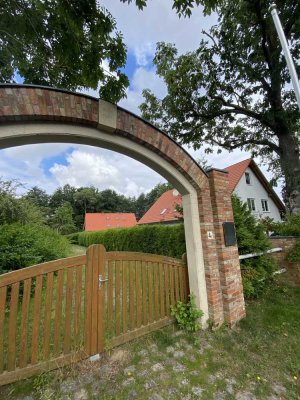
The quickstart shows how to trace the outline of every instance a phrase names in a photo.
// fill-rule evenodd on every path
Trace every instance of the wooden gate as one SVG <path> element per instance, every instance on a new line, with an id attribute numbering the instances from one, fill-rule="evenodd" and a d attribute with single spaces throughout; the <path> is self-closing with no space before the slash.
<path id="1" fill-rule="evenodd" d="M 170 315 L 170 306 L 179 300 L 186 301 L 188 294 L 188 279 L 186 263 L 184 261 L 158 255 L 129 252 L 106 252 L 102 245 L 93 245 L 88 248 L 86 255 L 67 258 L 29 267 L 0 276 L 0 385 L 5 384 L 84 359 L 166 325 L 173 321 Z"/>

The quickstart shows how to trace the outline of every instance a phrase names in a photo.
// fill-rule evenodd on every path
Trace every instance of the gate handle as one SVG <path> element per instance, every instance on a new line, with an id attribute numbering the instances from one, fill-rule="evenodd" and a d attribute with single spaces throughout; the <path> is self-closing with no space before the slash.
<path id="1" fill-rule="evenodd" d="M 101 288 L 103 282 L 106 282 L 110 279 L 102 279 L 102 275 L 99 275 L 98 280 L 99 288 Z"/>

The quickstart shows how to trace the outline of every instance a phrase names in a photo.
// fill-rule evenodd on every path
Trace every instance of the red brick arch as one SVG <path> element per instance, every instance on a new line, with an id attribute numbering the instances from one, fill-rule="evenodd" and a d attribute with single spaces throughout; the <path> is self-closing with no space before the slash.
<path id="1" fill-rule="evenodd" d="M 25 144 L 55 142 L 83 143 L 113 149 L 137 159 L 156 170 L 173 183 L 183 196 L 188 259 L 191 290 L 195 293 L 199 307 L 207 310 L 204 317 L 209 317 L 217 326 L 224 321 L 233 324 L 245 315 L 241 278 L 237 246 L 225 247 L 222 224 L 233 220 L 230 194 L 227 175 L 224 171 L 211 170 L 207 175 L 184 149 L 165 134 L 150 124 L 131 113 L 115 105 L 84 95 L 51 88 L 21 85 L 0 85 L 0 149 Z"/>

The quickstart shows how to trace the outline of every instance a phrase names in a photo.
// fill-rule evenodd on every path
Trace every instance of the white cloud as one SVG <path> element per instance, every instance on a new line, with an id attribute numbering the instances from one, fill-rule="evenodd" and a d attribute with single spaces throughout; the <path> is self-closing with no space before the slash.
<path id="1" fill-rule="evenodd" d="M 150 44 L 154 45 L 159 41 L 163 41 L 175 43 L 180 52 L 184 52 L 195 49 L 198 45 L 202 36 L 201 29 L 207 29 L 217 21 L 216 15 L 204 17 L 203 10 L 201 6 L 195 8 L 190 18 L 179 18 L 175 11 L 172 10 L 173 0 L 156 0 L 148 1 L 145 9 L 141 11 L 133 4 L 123 4 L 118 0 L 102 0 L 102 4 L 110 11 L 117 21 L 117 27 L 122 33 L 127 46 L 135 52 L 139 49 L 144 48 Z"/>
<path id="2" fill-rule="evenodd" d="M 60 186 L 62 186 L 68 183 L 75 187 L 95 185 L 96 187 L 109 186 L 113 182 L 119 179 L 119 170 L 114 166 L 108 164 L 102 156 L 87 152 L 86 151 L 74 150 L 71 154 L 66 157 L 68 165 L 63 165 L 55 163 L 50 169 L 50 171 Z"/>
<path id="3" fill-rule="evenodd" d="M 74 187 L 89 186 L 93 185 L 100 190 L 110 188 L 127 196 L 137 196 L 145 191 L 149 190 L 159 182 L 164 181 L 164 179 L 147 167 L 140 163 L 130 158 L 111 151 L 81 145 L 76 148 L 66 157 L 67 165 L 56 163 L 49 169 L 58 186 L 62 186 L 68 183 Z"/>
<path id="4" fill-rule="evenodd" d="M 127 91 L 127 98 L 120 101 L 119 105 L 138 115 L 141 113 L 138 107 L 143 101 L 142 90 L 148 88 L 156 94 L 160 98 L 165 96 L 167 92 L 165 83 L 163 81 L 155 72 L 153 69 L 149 70 L 143 67 L 136 68 L 136 70 L 132 79 L 130 88 Z"/>
<path id="5" fill-rule="evenodd" d="M 50 193 L 55 189 L 56 183 L 47 176 L 46 175 L 41 165 L 42 160 L 56 156 L 70 149 L 70 145 L 68 144 L 54 143 L 56 144 L 45 144 L 27 145 L 5 149 L 0 151 L 0 167 L 1 175 L 5 180 L 17 179 L 24 184 L 26 189 L 36 185 L 44 189 Z"/>
<path id="6" fill-rule="evenodd" d="M 150 63 L 152 63 L 152 60 L 155 53 L 155 44 L 150 42 L 147 42 L 134 48 L 134 52 L 136 60 L 137 65 L 140 66 L 146 66 Z"/>

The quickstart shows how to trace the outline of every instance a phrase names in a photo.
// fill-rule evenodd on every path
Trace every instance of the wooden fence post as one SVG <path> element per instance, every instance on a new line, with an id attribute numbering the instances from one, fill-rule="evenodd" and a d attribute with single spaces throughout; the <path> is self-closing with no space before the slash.
<path id="1" fill-rule="evenodd" d="M 90 245 L 87 251 L 87 261 L 86 304 L 86 341 L 87 339 L 86 349 L 90 356 L 103 351 L 104 345 L 103 318 L 103 299 L 104 301 L 103 291 L 101 287 L 100 279 L 104 279 L 105 255 L 106 251 L 104 246 L 100 244 Z"/>

